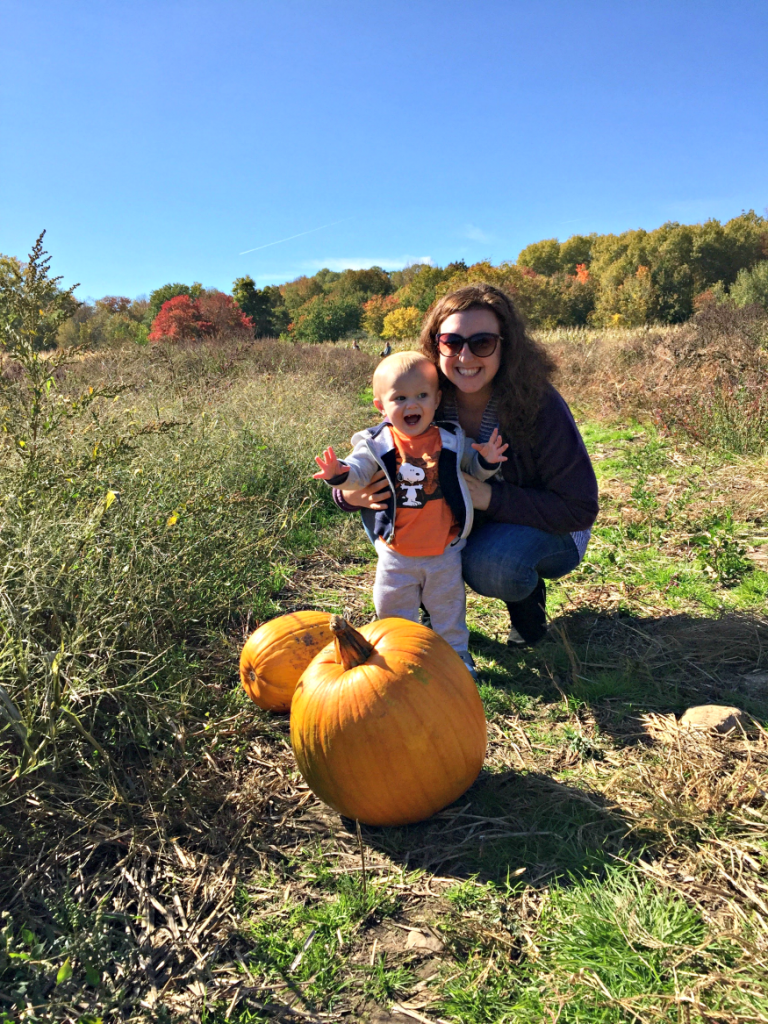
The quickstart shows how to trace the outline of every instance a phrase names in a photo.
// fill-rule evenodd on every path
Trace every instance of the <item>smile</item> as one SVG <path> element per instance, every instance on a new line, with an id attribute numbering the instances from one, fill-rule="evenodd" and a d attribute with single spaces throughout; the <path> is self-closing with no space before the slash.
<path id="1" fill-rule="evenodd" d="M 455 369 L 460 375 L 467 376 L 474 376 L 478 374 L 482 371 L 483 367 L 465 368 L 456 367 Z"/>
<path id="2" fill-rule="evenodd" d="M 405 424 L 409 426 L 413 426 L 417 424 L 421 418 L 421 414 L 409 414 L 404 417 Z"/>

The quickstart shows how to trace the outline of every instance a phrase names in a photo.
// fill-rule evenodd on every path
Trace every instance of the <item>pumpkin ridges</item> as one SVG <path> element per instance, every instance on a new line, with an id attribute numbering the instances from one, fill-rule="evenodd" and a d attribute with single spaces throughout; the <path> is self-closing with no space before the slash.
<path id="1" fill-rule="evenodd" d="M 343 704 L 349 698 L 346 693 L 336 694 L 336 686 L 342 687 L 357 696 L 351 684 L 355 680 L 343 679 L 334 670 L 335 666 L 330 664 L 328 673 L 323 674 L 323 687 L 319 687 L 308 710 L 314 714 L 313 735 L 307 745 L 314 747 L 310 754 L 322 757 L 324 772 L 311 772 L 317 785 L 313 785 L 323 800 L 336 807 L 340 800 L 354 800 L 361 784 L 360 775 L 355 766 L 355 760 L 360 758 L 369 738 L 363 733 L 364 710 L 358 705 L 354 712 Z M 347 742 L 340 747 L 336 742 L 336 737 L 347 732 Z M 335 785 L 326 785 L 320 777 L 334 777 Z"/>
<path id="2" fill-rule="evenodd" d="M 458 772 L 456 763 L 445 759 L 449 756 L 441 745 L 432 743 L 430 738 L 430 745 L 432 749 L 432 756 L 436 757 L 440 762 L 442 770 L 446 775 L 463 776 L 467 775 L 469 767 L 467 759 L 467 753 L 465 749 L 464 738 L 459 732 L 456 724 L 451 718 L 443 724 L 450 729 L 454 742 L 453 756 L 461 757 L 462 763 L 461 770 Z M 439 707 L 441 702 L 432 693 L 432 704 Z"/>
<path id="3" fill-rule="evenodd" d="M 364 711 L 358 703 L 343 714 L 343 699 L 332 700 L 328 693 L 330 680 L 326 676 L 324 690 L 316 695 L 318 702 L 324 705 L 322 737 L 316 754 L 321 754 L 324 775 L 330 771 L 336 784 L 326 786 L 320 778 L 321 772 L 314 772 L 309 780 L 322 798 L 338 809 L 345 803 L 352 803 L 357 809 L 356 816 L 370 819 L 370 808 L 375 805 L 385 818 L 393 818 L 399 794 L 389 780 L 399 760 L 406 766 L 416 757 L 417 761 L 438 758 L 439 764 L 425 775 L 415 764 L 407 771 L 400 765 L 398 783 L 412 790 L 411 802 L 421 808 L 430 806 L 429 779 L 441 773 L 463 789 L 473 781 L 477 771 L 477 764 L 471 766 L 463 742 L 457 742 L 454 761 L 448 762 L 442 757 L 439 745 L 433 741 L 431 730 L 419 752 L 413 755 L 413 745 L 399 739 L 396 746 L 385 745 L 376 751 L 377 763 L 375 775 L 364 773 L 355 776 L 354 763 L 356 759 L 365 759 L 373 742 L 378 749 L 381 735 L 372 736 L 370 728 L 352 736 L 348 730 L 344 746 L 331 757 L 325 757 L 328 746 L 334 744 L 333 730 L 343 731 L 348 722 L 360 721 Z M 427 720 L 440 710 L 440 699 L 430 693 L 428 703 L 432 707 L 424 716 L 405 693 L 402 705 L 393 714 L 394 719 Z M 395 720 L 395 735 L 400 731 Z M 423 812 L 411 817 L 424 817 Z M 384 696 L 379 692 L 378 700 Z"/>
<path id="4" fill-rule="evenodd" d="M 397 799 L 397 792 L 393 792 L 391 779 L 395 773 L 403 771 L 402 764 L 410 765 L 411 751 L 405 737 L 397 729 L 396 734 L 396 745 L 385 745 L 376 754 L 383 762 L 378 765 L 375 793 L 369 786 L 365 793 L 365 802 L 369 805 L 373 804 L 380 807 L 382 811 L 391 814 L 393 804 Z M 408 771 L 408 778 L 398 778 L 399 785 L 419 792 L 422 802 L 428 801 L 429 795 L 425 788 L 423 776 L 418 770 Z M 392 715 L 394 719 L 420 720 L 420 716 L 409 699 L 411 695 L 407 690 L 401 696 L 402 706 L 395 709 Z M 379 699 L 386 700 L 386 696 L 382 694 Z"/>
<path id="5" fill-rule="evenodd" d="M 292 741 L 300 767 L 312 789 L 339 812 L 373 824 L 402 824 L 427 817 L 460 796 L 473 781 L 481 767 L 486 745 L 485 722 L 481 701 L 468 673 L 452 651 L 433 634 L 406 620 L 389 620 L 362 627 L 365 638 L 379 647 L 371 662 L 345 673 L 330 648 L 321 653 L 303 678 L 297 692 L 291 724 Z M 422 736 L 421 743 L 408 742 L 413 734 Z"/>
<path id="6" fill-rule="evenodd" d="M 301 675 L 309 663 L 332 639 L 329 615 L 315 611 L 294 612 L 262 624 L 253 632 L 244 645 L 240 659 L 240 675 L 243 686 L 250 699 L 265 710 L 284 711 L 289 709 L 294 690 Z"/>

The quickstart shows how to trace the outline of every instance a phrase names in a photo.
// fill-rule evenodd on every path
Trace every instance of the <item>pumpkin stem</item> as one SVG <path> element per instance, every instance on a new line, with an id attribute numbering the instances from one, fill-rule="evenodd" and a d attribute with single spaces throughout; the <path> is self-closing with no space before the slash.
<path id="1" fill-rule="evenodd" d="M 330 628 L 334 635 L 337 657 L 345 671 L 365 663 L 374 651 L 374 647 L 342 617 L 337 615 L 331 615 Z"/>

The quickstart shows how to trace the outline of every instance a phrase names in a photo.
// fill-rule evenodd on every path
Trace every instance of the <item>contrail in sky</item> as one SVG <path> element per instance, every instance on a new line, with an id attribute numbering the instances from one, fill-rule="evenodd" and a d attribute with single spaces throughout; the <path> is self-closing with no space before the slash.
<path id="1" fill-rule="evenodd" d="M 351 218 L 345 218 L 342 220 L 334 222 L 290 236 L 284 239 L 279 240 L 241 252 L 239 255 L 243 255 L 285 242 L 312 233 L 322 230 L 343 222 L 343 220 L 347 220 Z"/>

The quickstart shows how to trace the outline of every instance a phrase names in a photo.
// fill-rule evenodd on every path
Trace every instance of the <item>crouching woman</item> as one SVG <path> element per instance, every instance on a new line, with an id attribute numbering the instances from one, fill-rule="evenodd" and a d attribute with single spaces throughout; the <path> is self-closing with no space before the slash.
<path id="1" fill-rule="evenodd" d="M 550 382 L 556 366 L 544 348 L 530 337 L 509 296 L 493 286 L 478 284 L 456 290 L 439 300 L 426 316 L 420 339 L 422 350 L 438 369 L 443 398 L 436 419 L 458 423 L 477 443 L 486 443 L 495 427 L 510 446 L 500 472 L 488 482 L 466 477 L 475 512 L 475 524 L 462 554 L 462 569 L 465 582 L 479 594 L 504 601 L 510 616 L 509 645 L 533 645 L 546 634 L 546 579 L 558 579 L 573 570 L 582 560 L 598 510 L 597 482 L 586 448 L 566 402 Z M 380 508 L 389 493 L 380 475 L 364 488 L 337 492 L 337 501 L 343 509 Z"/>

